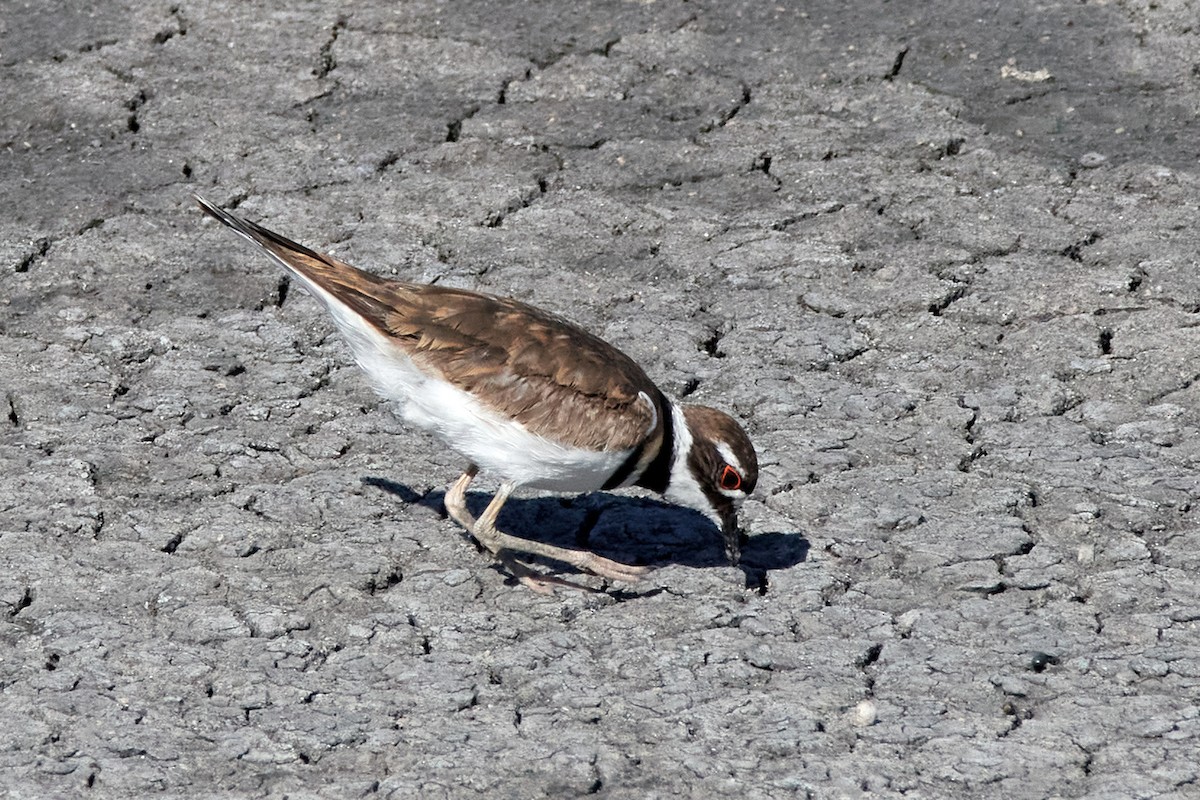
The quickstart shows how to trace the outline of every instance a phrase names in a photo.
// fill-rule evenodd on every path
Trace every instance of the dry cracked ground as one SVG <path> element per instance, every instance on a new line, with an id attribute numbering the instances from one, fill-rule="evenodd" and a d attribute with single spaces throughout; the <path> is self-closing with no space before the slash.
<path id="1" fill-rule="evenodd" d="M 125 3 L 0 2 L 0 792 L 6 797 L 900 797 L 1200 798 L 1200 509 L 1200 280 L 1196 228 L 1200 198 L 1200 5 L 1180 0 L 1050 3 L 692 2 Z M 725 566 L 716 532 L 694 515 L 636 494 L 518 497 L 500 519 L 507 529 L 658 568 L 643 584 L 540 597 L 513 585 L 442 512 L 442 493 L 463 462 L 398 422 L 368 389 L 315 303 L 239 240 L 200 218 L 191 191 L 376 272 L 517 296 L 572 318 L 633 354 L 668 393 L 725 408 L 745 421 L 764 463 L 742 568 Z"/>

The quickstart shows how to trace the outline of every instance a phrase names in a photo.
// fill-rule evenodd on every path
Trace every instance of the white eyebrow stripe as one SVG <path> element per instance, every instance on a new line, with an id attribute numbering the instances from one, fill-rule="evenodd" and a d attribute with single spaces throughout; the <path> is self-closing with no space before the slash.
<path id="1" fill-rule="evenodd" d="M 744 469 L 734 454 L 731 448 L 726 443 L 716 440 L 715 445 L 718 452 L 722 457 L 726 463 L 734 467 L 739 473 L 744 475 Z"/>

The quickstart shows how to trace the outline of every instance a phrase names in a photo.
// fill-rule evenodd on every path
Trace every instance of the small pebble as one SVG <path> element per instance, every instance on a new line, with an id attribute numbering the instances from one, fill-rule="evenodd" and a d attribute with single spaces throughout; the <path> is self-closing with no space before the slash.
<path id="1" fill-rule="evenodd" d="M 860 727 L 868 727 L 874 725 L 877 720 L 878 711 L 876 703 L 872 700 L 868 699 L 864 699 L 856 705 L 854 715 L 854 723 Z"/>
<path id="2" fill-rule="evenodd" d="M 1054 655 L 1039 651 L 1036 651 L 1030 654 L 1029 669 L 1036 673 L 1042 673 L 1048 666 L 1057 665 L 1060 659 Z"/>

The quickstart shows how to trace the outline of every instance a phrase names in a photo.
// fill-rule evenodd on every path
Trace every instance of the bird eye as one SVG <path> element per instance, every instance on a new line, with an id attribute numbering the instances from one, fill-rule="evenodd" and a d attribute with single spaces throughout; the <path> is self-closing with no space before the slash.
<path id="1" fill-rule="evenodd" d="M 718 482 L 721 488 L 728 491 L 735 491 L 741 488 L 742 482 L 742 478 L 736 469 L 729 465 L 725 465 L 720 474 Z"/>

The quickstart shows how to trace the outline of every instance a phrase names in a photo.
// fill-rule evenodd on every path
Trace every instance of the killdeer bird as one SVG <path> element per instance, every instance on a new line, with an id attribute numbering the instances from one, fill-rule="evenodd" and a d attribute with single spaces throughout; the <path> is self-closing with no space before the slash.
<path id="1" fill-rule="evenodd" d="M 396 402 L 403 420 L 430 433 L 468 460 L 467 468 L 445 493 L 445 510 L 525 584 L 542 593 L 561 581 L 541 574 L 514 560 L 515 553 L 548 557 L 612 580 L 636 581 L 648 568 L 628 565 L 590 553 L 517 537 L 496 530 L 497 514 L 515 489 L 524 486 L 559 491 L 583 492 L 637 485 L 663 494 L 670 501 L 699 510 L 720 527 L 729 559 L 737 564 L 740 542 L 736 511 L 757 482 L 757 455 L 744 429 L 731 417 L 710 407 L 675 404 L 662 393 L 633 360 L 613 346 L 556 315 L 514 300 L 455 288 L 387 280 L 310 249 L 195 196 L 203 210 L 263 250 L 327 309 L 358 362 L 383 398 Z M 503 480 L 481 517 L 475 520 L 465 506 L 466 489 L 482 468 Z"/>

